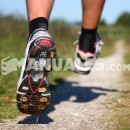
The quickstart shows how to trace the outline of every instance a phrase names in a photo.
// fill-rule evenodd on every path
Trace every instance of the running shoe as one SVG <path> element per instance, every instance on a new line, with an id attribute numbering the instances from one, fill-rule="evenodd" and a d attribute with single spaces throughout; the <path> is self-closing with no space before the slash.
<path id="1" fill-rule="evenodd" d="M 17 104 L 19 111 L 25 114 L 32 114 L 30 115 L 37 114 L 42 114 L 49 107 L 51 99 L 51 96 L 49 88 L 48 79 L 48 75 L 52 70 L 52 62 L 55 57 L 56 59 L 56 48 L 54 42 L 48 32 L 49 31 L 47 31 L 43 29 L 37 29 L 39 30 L 35 30 L 31 36 L 29 38 L 26 49 L 25 50 L 25 57 L 23 62 L 22 69 L 20 77 L 17 88 Z"/>
<path id="2" fill-rule="evenodd" d="M 74 62 L 74 71 L 78 73 L 83 74 L 85 75 L 90 73 L 92 68 L 93 68 L 94 64 L 96 59 L 100 56 L 103 44 L 103 43 L 99 35 L 97 33 L 95 37 L 96 41 L 95 39 L 95 51 L 94 53 L 88 52 L 83 52 L 79 47 L 79 41 L 75 42 L 77 43 L 76 50 L 76 52 Z"/>

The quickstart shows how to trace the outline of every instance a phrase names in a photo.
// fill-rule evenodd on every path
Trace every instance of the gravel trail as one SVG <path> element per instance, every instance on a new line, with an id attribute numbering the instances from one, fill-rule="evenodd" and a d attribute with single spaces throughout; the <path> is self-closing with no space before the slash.
<path id="1" fill-rule="evenodd" d="M 107 130 L 108 125 L 108 121 L 107 120 L 109 117 L 109 111 L 106 106 L 105 104 L 110 95 L 115 95 L 116 92 L 117 94 L 119 89 L 118 87 L 118 83 L 121 77 L 121 72 L 117 72 L 108 70 L 112 63 L 113 64 L 123 63 L 123 50 L 121 49 L 123 45 L 123 41 L 118 41 L 116 44 L 116 48 L 115 53 L 108 57 L 104 59 L 103 63 L 106 70 L 99 71 L 99 72 L 93 69 L 93 70 L 90 75 L 87 76 L 75 74 L 72 76 L 67 78 L 63 84 L 58 86 L 56 90 L 52 92 L 52 104 L 49 110 L 45 113 L 37 118 L 36 116 L 24 115 L 12 120 L 6 120 L 2 123 L 0 125 L 0 130 Z M 97 62 L 98 63 L 102 61 L 100 58 Z"/>

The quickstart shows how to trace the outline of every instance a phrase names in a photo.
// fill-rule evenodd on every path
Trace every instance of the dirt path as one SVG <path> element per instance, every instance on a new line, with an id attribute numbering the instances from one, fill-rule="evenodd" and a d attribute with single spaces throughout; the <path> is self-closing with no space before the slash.
<path id="1" fill-rule="evenodd" d="M 109 96 L 118 93 L 118 89 L 117 85 L 121 75 L 121 72 L 110 71 L 108 70 L 104 71 L 100 71 L 98 72 L 93 70 L 93 71 L 89 76 L 77 75 L 77 74 L 73 76 L 67 78 L 64 84 L 63 85 L 59 85 L 56 91 L 52 93 L 52 104 L 48 112 L 43 115 L 39 116 L 38 122 L 36 116 L 26 116 L 24 115 L 15 119 L 16 120 L 7 120 L 0 124 L 0 130 L 42 130 L 40 129 L 47 130 L 103 130 L 107 129 L 108 125 L 108 121 L 107 120 L 109 117 L 109 111 L 106 106 L 105 104 Z M 115 64 L 122 63 L 123 61 L 123 51 L 121 48 L 123 44 L 123 42 L 122 41 L 118 41 L 116 45 L 116 50 L 114 54 L 104 60 L 105 67 L 108 68 L 111 64 Z"/>

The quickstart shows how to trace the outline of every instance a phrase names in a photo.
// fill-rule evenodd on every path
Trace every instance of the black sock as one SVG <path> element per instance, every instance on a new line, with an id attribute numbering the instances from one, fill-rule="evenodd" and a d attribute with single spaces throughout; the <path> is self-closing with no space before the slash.
<path id="1" fill-rule="evenodd" d="M 90 51 L 88 52 L 94 53 L 95 49 L 95 43 L 96 39 L 95 34 L 96 36 L 97 29 L 86 29 L 82 28 L 81 33 L 79 40 L 79 46 L 81 50 L 85 52 Z"/>
<path id="2" fill-rule="evenodd" d="M 39 18 L 33 19 L 33 20 L 29 22 L 29 33 L 32 34 L 34 30 L 41 28 L 48 30 L 48 20 L 46 18 L 42 17 L 37 17 Z"/>

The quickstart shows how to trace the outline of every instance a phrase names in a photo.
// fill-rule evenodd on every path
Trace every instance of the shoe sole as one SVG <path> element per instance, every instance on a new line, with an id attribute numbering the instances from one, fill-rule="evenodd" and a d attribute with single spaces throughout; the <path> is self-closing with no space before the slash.
<path id="1" fill-rule="evenodd" d="M 75 73 L 85 75 L 89 75 L 91 71 L 92 70 L 86 71 L 80 71 L 75 68 L 74 71 Z"/>
<path id="2" fill-rule="evenodd" d="M 90 68 L 89 66 L 90 69 L 84 71 L 77 69 L 75 62 L 74 63 L 74 72 L 80 74 L 85 75 L 89 75 L 93 67 Z"/>
<path id="3" fill-rule="evenodd" d="M 55 46 L 51 47 L 39 46 L 40 40 L 35 44 L 33 46 L 30 50 L 28 54 L 29 54 L 27 59 L 26 66 L 27 71 L 24 71 L 24 78 L 18 89 L 17 94 L 17 104 L 19 111 L 25 114 L 29 114 L 33 115 L 36 114 L 41 114 L 47 110 L 50 104 L 51 100 L 51 96 L 48 84 L 46 80 L 47 76 L 52 70 L 52 61 L 55 57 L 56 59 L 56 50 Z M 33 63 L 38 63 L 39 58 L 41 59 L 42 57 L 45 61 L 45 65 L 41 68 L 36 70 L 32 67 Z M 35 60 L 35 62 L 32 61 Z M 44 56 L 43 54 L 44 51 Z M 27 68 L 30 67 L 29 69 Z"/>

